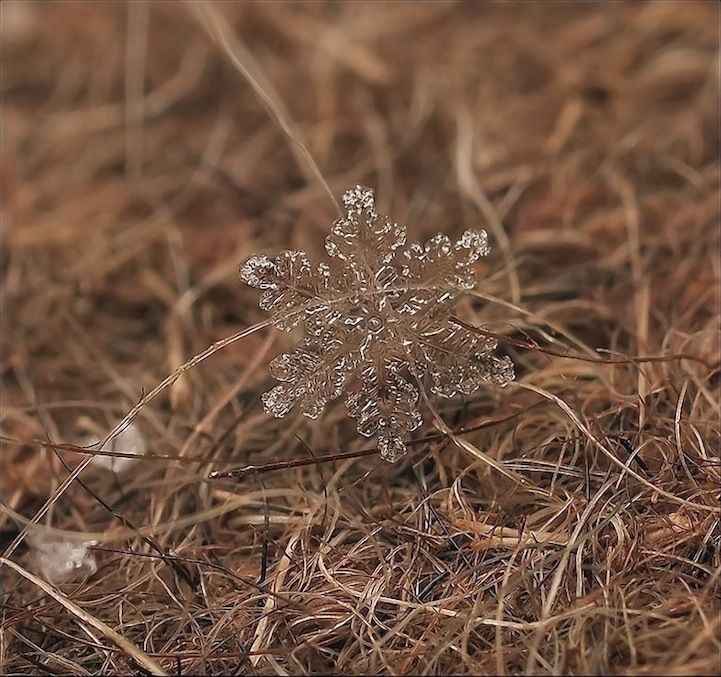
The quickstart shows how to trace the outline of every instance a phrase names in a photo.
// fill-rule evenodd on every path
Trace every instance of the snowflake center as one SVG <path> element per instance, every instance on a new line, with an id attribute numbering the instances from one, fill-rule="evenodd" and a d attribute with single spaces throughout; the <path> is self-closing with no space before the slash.
<path id="1" fill-rule="evenodd" d="M 348 311 L 344 321 L 345 326 L 356 328 L 366 335 L 375 335 L 380 334 L 393 320 L 392 313 L 393 307 L 382 298 L 377 300 L 368 300 L 359 298 L 354 300 L 354 303 Z"/>

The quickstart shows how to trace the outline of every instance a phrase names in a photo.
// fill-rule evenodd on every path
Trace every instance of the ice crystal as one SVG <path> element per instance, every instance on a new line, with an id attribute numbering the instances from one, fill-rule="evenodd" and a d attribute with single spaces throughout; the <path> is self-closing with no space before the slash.
<path id="1" fill-rule="evenodd" d="M 30 534 L 33 562 L 36 569 L 49 581 L 55 583 L 63 583 L 94 574 L 97 570 L 97 565 L 94 555 L 88 550 L 88 546 L 94 545 L 96 541 L 73 541 L 41 531 L 37 531 Z"/>
<path id="2" fill-rule="evenodd" d="M 375 212 L 374 190 L 356 185 L 342 196 L 347 215 L 336 221 L 324 245 L 330 261 L 314 266 L 303 251 L 281 251 L 274 260 L 266 256 L 251 256 L 240 268 L 240 280 L 262 291 L 260 307 L 269 313 L 275 327 L 288 332 L 302 322 L 306 333 L 296 349 L 271 361 L 270 372 L 281 383 L 261 396 L 266 412 L 283 418 L 296 404 L 308 418 L 317 418 L 328 402 L 346 392 L 347 413 L 357 420 L 357 431 L 368 438 L 377 434 L 380 455 L 391 463 L 406 454 L 405 436 L 423 423 L 419 407 L 419 387 L 426 387 L 434 394 L 447 398 L 476 391 L 484 382 L 504 386 L 514 377 L 511 359 L 493 355 L 497 342 L 450 321 L 453 300 L 462 292 L 475 288 L 474 262 L 490 253 L 485 230 L 467 230 L 455 244 L 441 233 L 422 245 L 416 242 L 406 246 L 406 229 Z"/>
<path id="3" fill-rule="evenodd" d="M 127 427 L 120 432 L 111 440 L 102 447 L 101 451 L 112 452 L 120 452 L 142 456 L 147 452 L 147 443 L 139 429 L 134 423 L 130 423 Z M 135 464 L 136 459 L 124 456 L 120 457 L 99 454 L 92 459 L 91 464 L 97 467 L 119 474 L 128 470 Z M 94 435 L 85 442 L 86 446 L 100 448 L 100 439 Z"/>

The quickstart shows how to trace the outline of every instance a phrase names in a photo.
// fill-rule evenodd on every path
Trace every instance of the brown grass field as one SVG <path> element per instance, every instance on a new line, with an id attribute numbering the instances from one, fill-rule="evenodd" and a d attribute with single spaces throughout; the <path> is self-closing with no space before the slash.
<path id="1" fill-rule="evenodd" d="M 2 2 L 2 595 L 0 671 L 3 675 L 242 674 L 517 674 L 714 675 L 720 671 L 721 587 L 719 361 L 719 3 L 688 0 L 639 2 L 61 2 Z M 493 251 L 477 265 L 479 284 L 454 310 L 466 322 L 494 333 L 516 366 L 516 380 L 506 388 L 485 387 L 475 395 L 433 402 L 450 433 L 432 416 L 409 437 L 410 454 L 393 465 L 382 461 L 337 400 L 315 421 L 294 412 L 280 420 L 264 414 L 259 395 L 273 385 L 267 363 L 300 337 L 265 327 L 212 347 L 265 320 L 256 292 L 238 281 L 237 265 L 251 254 L 301 248 L 317 261 L 336 214 L 332 199 L 357 182 L 376 188 L 380 210 L 407 226 L 411 241 L 486 227 Z M 90 445 L 130 416 L 148 453 L 113 472 Z M 62 543 L 88 546 L 85 567 L 56 578 L 42 565 L 43 542 L 57 566 Z M 240 478 L 210 479 L 212 471 L 297 459 L 311 462 Z M 366 450 L 358 457 L 318 463 L 317 456 Z M 109 453 L 133 452 L 120 436 Z"/>

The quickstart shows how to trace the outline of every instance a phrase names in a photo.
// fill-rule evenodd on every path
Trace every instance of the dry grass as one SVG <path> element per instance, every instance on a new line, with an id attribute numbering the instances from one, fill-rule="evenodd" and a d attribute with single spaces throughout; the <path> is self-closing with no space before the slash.
<path id="1" fill-rule="evenodd" d="M 721 537 L 719 530 L 719 179 L 718 4 L 686 1 L 642 3 L 224 3 L 218 21 L 181 3 L 3 3 L 3 159 L 2 479 L 4 564 L 1 652 L 3 674 L 323 674 L 600 674 L 718 674 Z M 414 239 L 485 225 L 495 245 L 478 290 L 458 307 L 461 318 L 502 334 L 519 371 L 517 384 L 440 407 L 456 442 L 428 427 L 418 432 L 409 459 L 390 467 L 374 456 L 272 472 L 240 482 L 207 480 L 209 470 L 367 448 L 337 402 L 320 421 L 270 419 L 260 409 L 259 394 L 271 384 L 265 365 L 293 339 L 264 328 L 215 352 L 140 407 L 137 422 L 152 452 L 120 478 L 85 463 L 93 458 L 52 444 L 77 443 L 85 429 L 106 434 L 148 391 L 209 345 L 263 320 L 255 292 L 238 284 L 235 268 L 250 253 L 300 247 L 317 256 L 335 211 L 308 153 L 335 197 L 355 181 L 377 187 L 380 209 L 407 224 Z M 52 585 L 34 575 L 27 545 L 28 519 L 95 541 L 98 572 L 86 579 Z"/>

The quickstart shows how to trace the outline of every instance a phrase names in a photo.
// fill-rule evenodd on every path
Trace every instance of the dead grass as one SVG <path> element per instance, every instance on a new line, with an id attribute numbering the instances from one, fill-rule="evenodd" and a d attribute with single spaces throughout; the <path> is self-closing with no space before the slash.
<path id="1" fill-rule="evenodd" d="M 719 525 L 719 5 L 686 1 L 642 3 L 224 3 L 217 23 L 179 3 L 3 3 L 3 233 L 2 394 L 3 597 L 1 649 L 2 674 L 322 674 L 718 674 L 721 553 Z M 213 343 L 262 321 L 255 292 L 238 284 L 235 268 L 249 253 L 299 247 L 317 256 L 335 210 L 322 181 L 335 197 L 356 181 L 377 187 L 380 208 L 408 225 L 413 239 L 484 225 L 495 243 L 480 286 L 457 309 L 463 319 L 504 335 L 519 375 L 517 383 L 439 409 L 457 443 L 429 427 L 420 431 L 407 460 L 391 467 L 374 456 L 272 472 L 241 482 L 206 480 L 209 470 L 367 448 L 338 402 L 320 421 L 269 419 L 260 408 L 259 395 L 270 383 L 265 364 L 292 339 L 264 328 L 215 352 L 140 407 L 137 419 L 151 454 L 121 478 L 81 464 L 93 458 L 53 444 L 77 443 L 84 430 L 108 431 L 163 379 Z M 86 580 L 51 585 L 33 575 L 24 534 L 30 520 L 95 541 L 98 572 Z"/>

